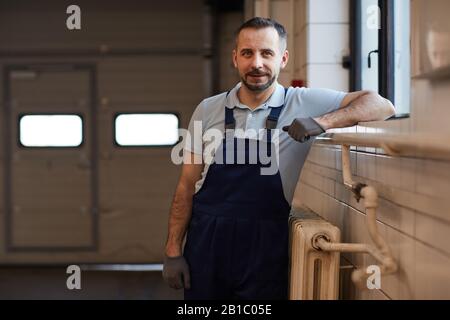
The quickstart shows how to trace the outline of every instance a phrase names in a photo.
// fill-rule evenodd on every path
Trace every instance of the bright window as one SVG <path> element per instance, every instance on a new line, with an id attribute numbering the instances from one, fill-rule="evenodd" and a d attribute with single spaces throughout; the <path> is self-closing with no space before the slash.
<path id="1" fill-rule="evenodd" d="M 123 146 L 156 146 L 173 145 L 177 143 L 179 138 L 178 131 L 179 124 L 178 117 L 173 114 L 158 114 L 121 114 L 116 117 L 115 124 L 115 140 L 118 145 Z"/>
<path id="2" fill-rule="evenodd" d="M 397 116 L 409 115 L 410 106 L 410 57 L 411 53 L 410 46 L 410 0 L 352 0 L 352 26 L 357 29 L 352 30 L 353 40 L 352 39 L 353 57 L 355 62 L 352 73 L 353 80 L 352 82 L 353 90 L 372 90 L 391 100 L 396 107 Z"/>
<path id="3" fill-rule="evenodd" d="M 395 40 L 394 44 L 395 50 L 395 97 L 394 97 L 397 114 L 405 114 L 409 113 L 410 107 L 410 89 L 411 83 L 410 79 L 411 75 L 410 68 L 411 53 L 410 46 L 410 0 L 394 0 L 395 24 L 394 30 L 395 34 Z"/>
<path id="4" fill-rule="evenodd" d="M 361 0 L 361 14 L 363 18 L 361 21 L 361 52 L 362 56 L 361 63 L 362 61 L 361 70 L 362 74 L 361 79 L 361 89 L 366 90 L 379 91 L 379 44 L 379 39 L 380 13 L 378 4 L 378 0 Z"/>
<path id="5" fill-rule="evenodd" d="M 77 115 L 25 115 L 20 118 L 19 123 L 19 138 L 22 145 L 26 147 L 76 147 L 82 144 L 83 138 L 83 126 L 81 117 Z"/>

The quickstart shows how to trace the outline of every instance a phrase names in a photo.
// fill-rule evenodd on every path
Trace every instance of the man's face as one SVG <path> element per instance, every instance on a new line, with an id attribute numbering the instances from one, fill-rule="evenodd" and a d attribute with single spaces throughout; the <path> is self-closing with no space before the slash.
<path id="1" fill-rule="evenodd" d="M 288 59 L 288 52 L 284 47 L 280 41 L 279 35 L 275 29 L 270 27 L 259 29 L 248 28 L 241 30 L 237 40 L 236 48 L 233 52 L 233 62 L 239 73 L 242 83 L 250 90 L 256 92 L 261 92 L 269 88 L 278 77 L 280 70 L 286 66 Z"/>

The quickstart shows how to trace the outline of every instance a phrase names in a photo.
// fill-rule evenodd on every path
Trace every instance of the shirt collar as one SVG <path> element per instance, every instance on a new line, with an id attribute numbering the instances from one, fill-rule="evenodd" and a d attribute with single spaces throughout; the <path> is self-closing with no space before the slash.
<path id="1" fill-rule="evenodd" d="M 284 103 L 284 87 L 278 83 L 277 84 L 276 89 L 266 102 L 259 106 L 255 109 L 253 111 L 260 109 L 264 109 L 281 107 Z M 230 92 L 226 100 L 226 108 L 232 109 L 235 107 L 242 109 L 247 109 L 251 110 L 249 107 L 241 103 L 240 102 L 237 94 L 239 89 L 242 86 L 240 81 Z"/>

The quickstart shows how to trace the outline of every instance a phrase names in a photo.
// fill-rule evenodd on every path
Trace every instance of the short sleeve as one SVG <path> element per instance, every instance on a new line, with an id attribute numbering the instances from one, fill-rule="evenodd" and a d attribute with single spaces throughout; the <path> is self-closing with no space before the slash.
<path id="1" fill-rule="evenodd" d="M 347 93 L 345 92 L 328 89 L 322 89 L 316 88 L 312 89 L 308 88 L 296 88 L 294 98 L 299 101 L 293 101 L 302 107 L 302 117 L 316 117 L 338 110 L 343 100 Z"/>
<path id="2" fill-rule="evenodd" d="M 184 140 L 183 149 L 189 152 L 197 154 L 202 154 L 203 144 L 202 138 L 203 134 L 204 123 L 203 114 L 203 107 L 204 101 L 197 106 L 192 115 L 189 124 L 187 135 Z"/>

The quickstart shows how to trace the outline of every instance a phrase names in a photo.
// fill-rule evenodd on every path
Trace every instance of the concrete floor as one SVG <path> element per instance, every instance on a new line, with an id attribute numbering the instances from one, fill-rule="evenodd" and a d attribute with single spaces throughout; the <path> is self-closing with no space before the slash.
<path id="1" fill-rule="evenodd" d="M 0 267 L 0 299 L 73 299 L 105 299 L 112 300 L 119 299 L 156 300 L 165 299 L 176 300 L 183 299 L 183 290 L 171 290 L 163 281 L 161 271 L 101 271 L 85 270 L 81 271 L 81 290 L 68 290 L 66 284 L 67 278 L 71 275 L 66 273 L 66 267 Z"/>

